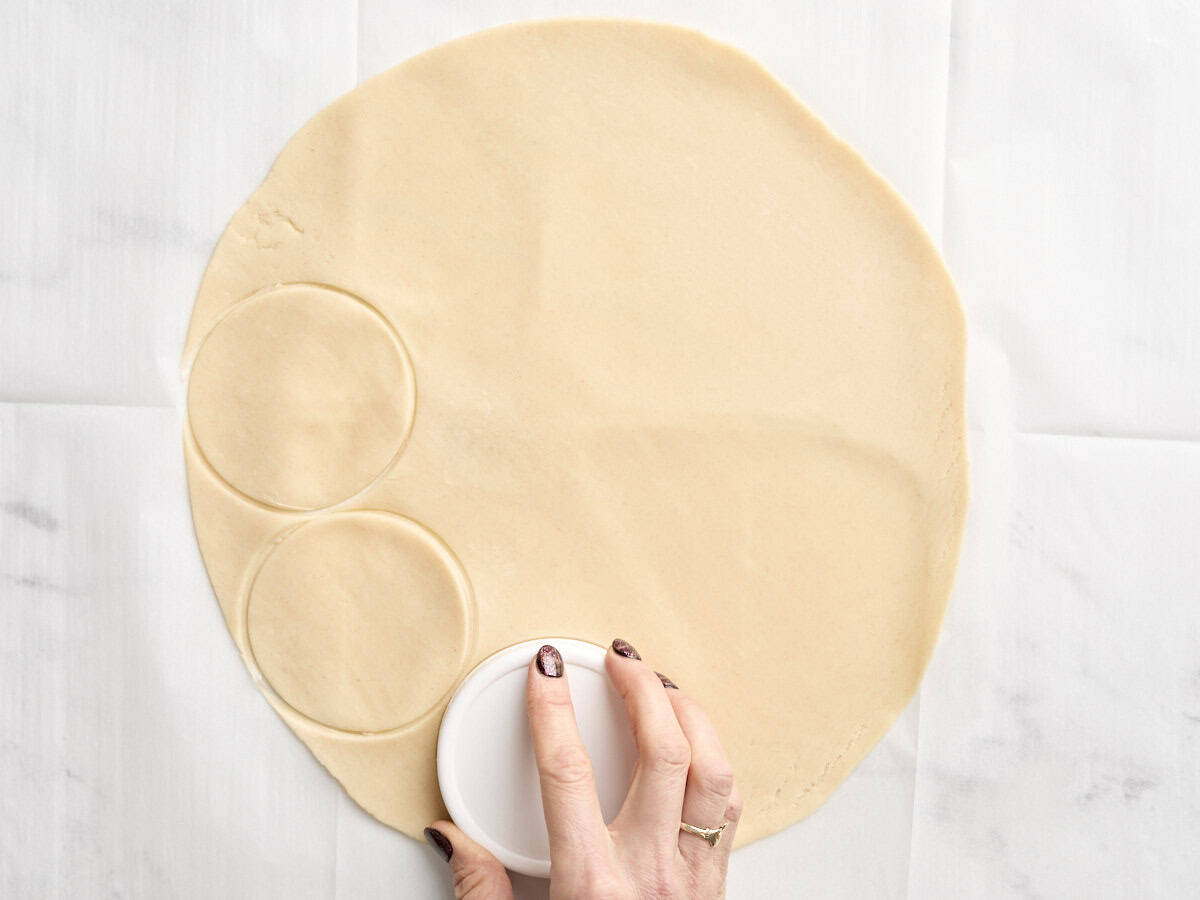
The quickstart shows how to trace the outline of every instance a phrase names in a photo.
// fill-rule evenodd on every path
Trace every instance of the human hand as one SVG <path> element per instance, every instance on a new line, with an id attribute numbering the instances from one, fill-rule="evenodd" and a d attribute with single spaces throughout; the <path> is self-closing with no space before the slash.
<path id="1" fill-rule="evenodd" d="M 654 672 L 626 641 L 614 640 L 606 658 L 607 672 L 626 706 L 638 753 L 630 789 L 618 816 L 607 826 L 603 820 L 589 759 L 577 728 L 562 657 L 553 646 L 543 646 L 529 665 L 527 707 L 540 781 L 551 855 L 550 896 L 588 900 L 633 900 L 637 898 L 685 898 L 703 900 L 723 897 L 729 856 L 742 806 L 729 763 L 713 727 L 703 710 L 669 679 Z M 451 864 L 456 897 L 462 900 L 507 900 L 514 895 L 506 871 L 494 857 L 450 822 L 438 821 L 425 830 L 426 839 Z M 707 829 L 727 823 L 714 847 L 705 838 L 681 831 L 681 821 Z"/>

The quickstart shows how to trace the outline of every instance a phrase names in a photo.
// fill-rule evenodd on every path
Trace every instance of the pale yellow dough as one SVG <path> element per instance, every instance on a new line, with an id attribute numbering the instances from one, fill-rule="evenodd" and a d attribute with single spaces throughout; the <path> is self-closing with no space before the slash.
<path id="1" fill-rule="evenodd" d="M 364 809 L 411 836 L 442 812 L 435 772 L 436 731 L 448 695 L 472 665 L 501 647 L 545 634 L 603 643 L 621 635 L 706 706 L 729 750 L 746 803 L 740 844 L 777 831 L 817 808 L 875 744 L 914 693 L 933 647 L 953 579 L 965 509 L 962 310 L 939 255 L 902 201 L 867 165 L 750 58 L 688 30 L 629 22 L 565 21 L 503 27 L 444 45 L 372 79 L 322 111 L 295 136 L 220 240 L 197 296 L 184 360 L 190 371 L 186 454 L 196 533 L 213 586 L 240 651 L 279 713 Z"/>

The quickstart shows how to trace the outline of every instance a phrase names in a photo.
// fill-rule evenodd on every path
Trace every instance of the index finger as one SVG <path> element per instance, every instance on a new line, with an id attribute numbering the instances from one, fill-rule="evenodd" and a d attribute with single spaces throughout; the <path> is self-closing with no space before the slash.
<path id="1" fill-rule="evenodd" d="M 595 787 L 591 763 L 577 727 L 563 660 L 556 648 L 546 644 L 538 652 L 529 667 L 527 686 L 527 710 L 534 751 L 538 768 L 552 864 L 568 863 L 574 854 L 591 852 L 608 836 Z"/>

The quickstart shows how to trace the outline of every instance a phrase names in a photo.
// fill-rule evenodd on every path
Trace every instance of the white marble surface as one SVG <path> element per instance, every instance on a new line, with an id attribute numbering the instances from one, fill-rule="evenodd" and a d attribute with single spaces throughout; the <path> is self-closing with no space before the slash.
<path id="1" fill-rule="evenodd" d="M 360 80 L 442 40 L 502 21 L 583 12 L 692 24 L 755 54 L 897 185 L 944 248 L 961 288 L 971 327 L 970 412 L 973 503 L 960 575 L 939 648 L 919 696 L 885 740 L 816 816 L 733 857 L 732 897 L 1190 897 L 1200 882 L 1200 190 L 1200 7 L 1178 0 L 1143 2 L 746 2 L 498 0 L 478 3 L 289 1 L 48 3 L 7 0 L 0 8 L 0 678 L 0 897 L 448 897 L 445 868 L 428 850 L 376 824 L 351 803 L 258 696 L 225 633 L 192 537 L 182 474 L 179 353 L 195 287 L 217 235 L 291 133 L 312 113 Z"/>

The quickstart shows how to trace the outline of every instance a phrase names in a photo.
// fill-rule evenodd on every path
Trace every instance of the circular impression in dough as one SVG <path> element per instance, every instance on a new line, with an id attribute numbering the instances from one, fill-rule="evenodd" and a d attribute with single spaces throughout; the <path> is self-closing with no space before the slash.
<path id="1" fill-rule="evenodd" d="M 409 519 L 376 512 L 348 512 L 312 519 L 288 534 L 269 551 L 251 586 L 247 604 L 248 645 L 264 679 L 284 702 L 316 722 L 348 732 L 376 733 L 398 728 L 428 712 L 463 665 L 471 623 L 469 587 L 457 561 L 435 536 Z M 417 683 L 408 678 L 414 668 L 428 676 Z"/>
<path id="2" fill-rule="evenodd" d="M 197 542 L 231 633 L 269 702 L 364 809 L 411 836 L 443 812 L 435 770 L 436 731 L 448 697 L 466 672 L 497 649 L 550 633 L 603 644 L 620 635 L 709 709 L 731 756 L 746 805 L 739 844 L 775 832 L 816 809 L 878 741 L 915 692 L 935 642 L 953 579 L 965 510 L 963 311 L 939 255 L 907 207 L 880 177 L 752 59 L 692 31 L 644 23 L 569 20 L 507 26 L 448 43 L 369 80 L 319 113 L 295 135 L 221 238 L 199 289 L 184 356 L 190 372 L 186 457 Z"/>
<path id="3" fill-rule="evenodd" d="M 396 455 L 409 432 L 415 401 L 411 366 L 405 348 L 384 317 L 357 298 L 341 291 L 309 283 L 271 287 L 238 305 L 216 325 L 200 347 L 189 378 L 188 413 L 197 448 L 232 488 L 255 500 L 277 507 L 310 510 L 338 503 L 359 492 L 378 476 Z"/>

